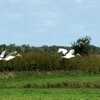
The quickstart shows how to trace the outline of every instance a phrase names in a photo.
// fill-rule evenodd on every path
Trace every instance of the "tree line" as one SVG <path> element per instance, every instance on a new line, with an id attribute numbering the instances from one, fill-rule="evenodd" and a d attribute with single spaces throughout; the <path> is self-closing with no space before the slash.
<path id="1" fill-rule="evenodd" d="M 7 62 L 5 61 L 0 61 L 0 71 L 37 71 L 35 70 L 42 71 L 46 71 L 61 70 L 65 70 L 69 71 L 76 70 L 88 72 L 100 72 L 100 58 L 95 56 L 95 54 L 100 54 L 100 48 L 92 45 L 90 45 L 90 37 L 79 38 L 76 42 L 73 42 L 71 47 L 63 46 L 54 46 L 56 45 L 50 46 L 44 45 L 40 47 L 36 47 L 24 44 L 25 45 L 17 46 L 14 44 L 7 45 L 3 44 L 0 45 L 0 52 L 1 52 L 6 49 L 7 53 L 15 51 L 18 51 L 22 56 L 23 57 L 18 57 L 14 59 Z M 72 48 L 73 48 L 79 53 L 84 56 L 78 57 L 76 57 L 69 60 L 67 59 L 59 59 L 61 56 L 62 55 L 57 53 L 59 47 L 60 49 L 61 47 L 70 50 Z"/>
<path id="2" fill-rule="evenodd" d="M 20 46 L 19 46 L 15 44 L 5 45 L 7 44 L 1 44 L 0 47 L 0 52 L 3 52 L 1 51 L 6 50 L 8 52 L 18 51 L 18 52 L 22 54 L 29 53 L 34 52 L 32 53 L 41 52 L 56 53 L 58 50 L 58 48 L 64 48 L 68 49 L 68 50 L 72 48 L 75 49 L 76 53 L 79 53 L 83 55 L 86 54 L 84 55 L 93 54 L 100 54 L 100 47 L 97 47 L 91 44 L 91 38 L 87 36 L 85 37 L 84 37 L 77 39 L 77 41 L 72 43 L 71 45 L 73 45 L 71 47 L 65 46 L 58 46 L 54 45 L 50 46 L 44 45 L 40 47 L 31 46 L 28 44 L 29 45 L 24 44 Z"/>

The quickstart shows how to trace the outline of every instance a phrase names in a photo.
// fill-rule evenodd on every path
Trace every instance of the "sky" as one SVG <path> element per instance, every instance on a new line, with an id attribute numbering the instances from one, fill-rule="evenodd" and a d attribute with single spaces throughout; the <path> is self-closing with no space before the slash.
<path id="1" fill-rule="evenodd" d="M 71 43 L 75 42 L 78 39 L 82 37 L 89 36 L 91 37 L 91 44 L 100 47 L 100 41 L 99 43 L 100 35 L 100 0 L 0 0 L 0 44 L 8 44 L 6 45 L 13 44 L 13 43 L 17 45 L 28 44 L 32 46 L 41 46 L 46 45 L 50 46 L 54 45 L 63 46 L 71 46 Z"/>

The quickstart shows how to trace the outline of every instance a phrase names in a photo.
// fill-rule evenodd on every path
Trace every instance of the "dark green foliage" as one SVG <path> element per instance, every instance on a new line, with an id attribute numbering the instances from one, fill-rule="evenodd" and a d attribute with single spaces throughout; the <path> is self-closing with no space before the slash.
<path id="1" fill-rule="evenodd" d="M 28 53 L 22 56 L 21 58 L 19 57 L 16 58 L 7 62 L 5 61 L 0 61 L 0 71 L 48 71 L 59 70 L 74 71 L 78 71 L 78 70 L 83 72 L 96 73 L 100 72 L 100 58 L 96 56 L 86 56 L 82 57 L 82 56 L 69 59 L 59 59 L 60 57 L 60 55 L 56 53 L 47 53 L 43 52 L 41 53 Z"/>
<path id="2" fill-rule="evenodd" d="M 90 54 L 91 46 L 90 47 L 91 38 L 87 36 L 86 37 L 80 38 L 75 42 L 72 44 L 72 48 L 75 49 L 76 53 L 78 53 L 82 55 L 89 55 Z"/>
<path id="3" fill-rule="evenodd" d="M 57 53 L 58 48 L 63 48 L 70 49 L 71 47 L 61 46 L 54 46 L 56 45 L 50 46 L 44 45 L 40 47 L 36 47 L 28 45 L 24 45 L 26 44 L 19 46 L 14 45 L 16 44 L 4 45 L 6 44 L 1 44 L 0 47 L 0 53 L 4 50 L 8 51 L 7 52 L 7 53 L 15 51 L 15 50 L 22 54 L 29 53 L 34 53 L 38 52 L 39 53 L 43 52 L 50 53 Z M 90 47 L 91 45 L 91 48 L 90 52 L 94 54 L 100 54 L 100 47 L 97 47 L 89 44 Z M 76 48 L 78 45 L 79 45 L 82 39 L 83 42 L 84 39 L 88 39 L 88 37 L 84 37 L 86 38 L 81 38 L 72 44 L 72 47 L 75 46 L 75 45 L 77 46 L 75 47 L 77 50 L 76 50 L 78 53 L 78 49 L 78 48 Z M 91 42 L 89 41 L 87 42 L 85 43 L 87 43 Z M 83 43 L 84 45 L 84 42 Z"/>
<path id="4" fill-rule="evenodd" d="M 68 59 L 60 59 L 60 57 L 63 56 L 57 53 L 59 46 L 47 46 L 45 45 L 41 47 L 32 47 L 28 45 L 16 46 L 15 44 L 11 44 L 7 46 L 7 45 L 2 44 L 1 46 L 0 44 L 0 50 L 1 52 L 6 49 L 8 54 L 10 52 L 11 52 L 15 50 L 17 50 L 21 55 L 22 53 L 22 57 L 18 57 L 14 59 L 7 62 L 5 61 L 0 61 L 0 71 L 48 71 L 59 70 L 74 71 L 72 70 L 77 71 L 95 73 L 96 73 L 100 72 L 100 58 L 99 54 L 98 56 L 93 55 L 89 56 L 80 56 L 80 57 L 78 56 L 74 58 Z M 97 49 L 99 52 L 99 48 L 96 49 L 96 47 L 91 46 L 92 48 L 92 53 L 97 54 L 96 51 Z M 84 42 L 88 44 L 90 42 L 88 41 L 86 42 Z M 63 47 L 68 49 L 70 48 L 68 47 Z"/>
<path id="5" fill-rule="evenodd" d="M 96 54 L 96 55 L 100 54 L 100 47 L 97 47 L 93 45 L 91 45 L 91 52 L 92 54 Z"/>

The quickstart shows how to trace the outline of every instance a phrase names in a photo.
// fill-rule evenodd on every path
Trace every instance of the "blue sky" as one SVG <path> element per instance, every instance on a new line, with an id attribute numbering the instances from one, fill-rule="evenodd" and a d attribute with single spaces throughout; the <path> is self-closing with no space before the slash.
<path id="1" fill-rule="evenodd" d="M 54 45 L 71 46 L 71 42 L 73 42 L 77 40 L 77 39 L 81 37 L 90 36 L 92 40 L 91 39 L 91 44 L 95 45 L 100 47 L 100 41 L 99 43 L 100 35 L 100 0 L 0 0 L 0 35 L 1 33 L 0 40 L 0 44 L 7 44 L 14 43 L 17 45 L 28 44 L 34 46 L 39 46 L 46 45 L 51 46 L 49 45 Z"/>

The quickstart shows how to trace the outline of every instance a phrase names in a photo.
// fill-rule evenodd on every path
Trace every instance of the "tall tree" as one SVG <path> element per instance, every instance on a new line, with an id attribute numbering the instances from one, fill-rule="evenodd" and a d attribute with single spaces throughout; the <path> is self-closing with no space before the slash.
<path id="1" fill-rule="evenodd" d="M 90 46 L 91 38 L 89 36 L 85 36 L 87 37 L 83 37 L 76 40 L 78 41 L 72 43 L 72 48 L 75 49 L 76 53 L 80 53 L 82 55 L 89 55 L 91 50 L 91 44 Z"/>

